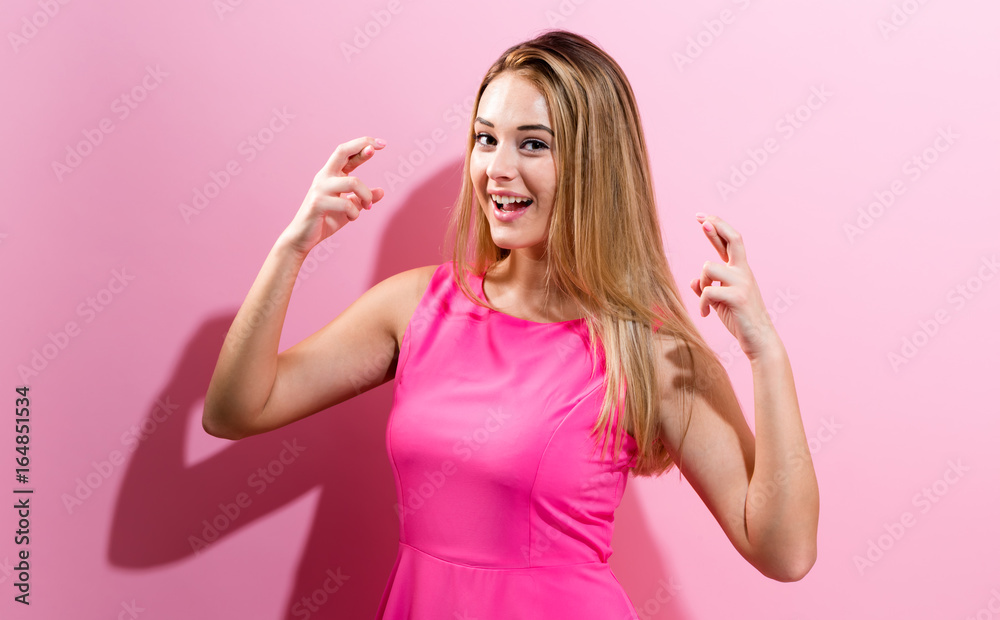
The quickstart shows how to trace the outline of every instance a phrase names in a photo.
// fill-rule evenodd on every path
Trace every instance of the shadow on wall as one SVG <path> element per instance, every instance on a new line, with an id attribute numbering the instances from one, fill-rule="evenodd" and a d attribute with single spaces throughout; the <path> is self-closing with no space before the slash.
<path id="1" fill-rule="evenodd" d="M 151 400 L 148 418 L 158 411 L 160 401 L 176 405 L 178 414 L 167 417 L 140 444 L 128 463 L 113 519 L 108 556 L 113 566 L 140 569 L 172 563 L 198 553 L 212 553 L 214 545 L 319 486 L 323 488 L 282 619 L 373 618 L 396 556 L 398 541 L 395 485 L 385 448 L 385 431 L 393 396 L 391 381 L 322 412 L 276 430 L 241 440 L 190 467 L 184 464 L 185 431 L 190 427 L 188 416 L 202 414 L 193 405 L 203 399 L 235 310 L 208 318 L 191 335 L 169 382 Z M 463 160 L 458 159 L 417 187 L 387 226 L 370 286 L 402 270 L 443 262 L 443 245 L 450 205 L 440 197 L 459 195 Z M 616 539 L 622 542 L 611 563 L 643 618 L 685 619 L 676 590 L 668 592 L 671 580 L 650 552 L 654 543 L 637 503 L 628 491 L 616 514 Z M 215 588 L 224 598 L 240 596 L 234 583 L 221 574 Z M 205 522 L 219 521 L 219 536 L 208 541 Z M 275 478 L 247 477 L 270 464 Z M 283 460 L 295 466 L 283 470 L 271 462 Z M 205 548 L 191 542 L 191 536 L 205 542 Z M 324 580 L 335 593 L 323 592 Z"/>

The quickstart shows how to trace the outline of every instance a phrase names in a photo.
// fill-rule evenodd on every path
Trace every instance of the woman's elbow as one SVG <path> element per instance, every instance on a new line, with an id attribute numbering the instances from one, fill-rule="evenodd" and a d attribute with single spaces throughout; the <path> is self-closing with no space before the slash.
<path id="1" fill-rule="evenodd" d="M 796 554 L 783 558 L 779 561 L 773 562 L 766 566 L 757 566 L 758 570 L 764 575 L 771 579 L 781 582 L 795 582 L 804 578 L 810 571 L 816 562 L 817 554 L 816 547 L 812 546 Z"/>
<path id="2" fill-rule="evenodd" d="M 235 440 L 241 438 L 230 430 L 220 426 L 213 422 L 206 416 L 202 421 L 203 430 L 208 434 L 215 437 L 223 439 Z"/>
<path id="3" fill-rule="evenodd" d="M 224 422 L 225 417 L 219 412 L 217 407 L 211 406 L 207 399 L 203 411 L 202 422 L 203 430 L 208 434 L 215 437 L 231 440 L 236 440 L 244 438 L 248 435 L 239 429 L 230 424 Z"/>

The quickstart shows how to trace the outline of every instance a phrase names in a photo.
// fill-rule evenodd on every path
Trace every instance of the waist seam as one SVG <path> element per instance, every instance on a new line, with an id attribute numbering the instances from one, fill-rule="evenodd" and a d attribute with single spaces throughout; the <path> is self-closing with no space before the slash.
<path id="1" fill-rule="evenodd" d="M 440 557 L 426 551 L 406 542 L 400 541 L 399 543 L 400 547 L 407 547 L 418 553 L 444 563 L 471 569 L 484 570 L 513 571 L 554 569 L 580 567 L 593 567 L 610 570 L 610 565 L 606 562 L 598 560 L 587 562 L 568 564 L 540 565 L 541 566 L 480 566 L 467 564 L 453 560 Z"/>

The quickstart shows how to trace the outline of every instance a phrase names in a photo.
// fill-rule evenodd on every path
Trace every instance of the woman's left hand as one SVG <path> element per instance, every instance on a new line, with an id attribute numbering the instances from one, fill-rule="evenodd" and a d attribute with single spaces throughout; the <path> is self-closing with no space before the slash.
<path id="1" fill-rule="evenodd" d="M 747 357 L 752 360 L 779 342 L 777 335 L 769 316 L 757 284 L 748 264 L 742 237 L 734 228 L 717 216 L 700 214 L 695 216 L 702 225 L 702 229 L 725 263 L 706 261 L 702 269 L 700 278 L 695 278 L 689 283 L 692 289 L 700 298 L 699 308 L 701 316 L 708 316 L 712 307 L 726 327 L 736 338 Z M 720 286 L 713 286 L 713 281 L 718 281 Z"/>

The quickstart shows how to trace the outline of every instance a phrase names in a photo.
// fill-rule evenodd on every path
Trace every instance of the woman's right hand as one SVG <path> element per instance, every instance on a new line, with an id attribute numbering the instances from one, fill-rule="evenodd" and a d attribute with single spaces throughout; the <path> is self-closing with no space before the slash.
<path id="1" fill-rule="evenodd" d="M 359 166 L 370 159 L 376 150 L 384 148 L 385 142 L 369 137 L 361 137 L 341 144 L 336 148 L 326 164 L 317 174 L 299 210 L 281 236 L 283 240 L 304 257 L 318 244 L 347 224 L 359 217 L 361 209 L 370 209 L 372 204 L 384 197 L 384 189 L 376 187 L 370 190 L 357 176 L 347 176 Z"/>

